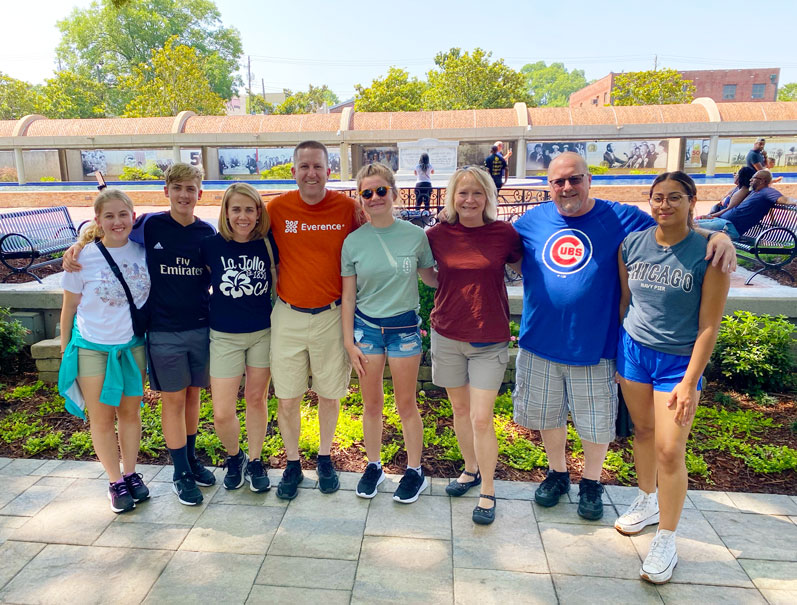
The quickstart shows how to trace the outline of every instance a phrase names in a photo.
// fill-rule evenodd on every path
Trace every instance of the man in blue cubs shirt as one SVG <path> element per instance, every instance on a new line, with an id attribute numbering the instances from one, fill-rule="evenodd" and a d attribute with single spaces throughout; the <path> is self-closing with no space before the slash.
<path id="1" fill-rule="evenodd" d="M 782 194 L 770 186 L 772 179 L 771 173 L 766 170 L 758 170 L 750 180 L 750 187 L 752 191 L 740 204 L 732 208 L 728 208 L 718 213 L 712 218 L 695 220 L 696 225 L 702 228 L 714 231 L 725 231 L 732 239 L 736 240 L 753 226 L 760 222 L 776 203 L 794 205 L 796 200 Z"/>
<path id="2" fill-rule="evenodd" d="M 619 321 L 619 285 L 617 251 L 626 234 L 656 225 L 651 217 L 634 206 L 590 198 L 589 193 L 591 178 L 585 160 L 578 154 L 566 151 L 551 162 L 547 176 L 554 201 L 530 210 L 515 223 L 525 249 L 522 264 L 524 299 L 519 341 L 520 350 L 516 363 L 516 386 L 513 394 L 515 422 L 528 428 L 540 431 L 549 462 L 547 477 L 535 492 L 535 501 L 544 506 L 553 506 L 571 488 L 565 453 L 567 415 L 569 411 L 584 448 L 585 463 L 579 490 L 578 515 L 588 519 L 598 519 L 603 515 L 601 473 L 608 445 L 615 437 L 617 394 L 614 378 Z M 726 269 L 735 266 L 735 253 L 729 238 L 719 234 L 709 244 L 709 254 Z"/>
<path id="3" fill-rule="evenodd" d="M 209 320 L 208 316 L 209 280 L 200 252 L 200 241 L 215 234 L 215 228 L 194 216 L 193 211 L 202 193 L 202 173 L 201 168 L 178 162 L 166 170 L 164 191 L 170 202 L 170 211 L 141 215 L 134 225 L 130 239 L 144 246 L 152 286 L 148 302 L 151 315 L 148 332 L 148 364 L 151 389 L 161 392 L 163 434 L 174 466 L 173 489 L 183 505 L 199 505 L 204 498 L 196 485 L 207 486 L 215 484 L 215 476 L 198 461 L 195 451 L 200 405 L 200 390 L 209 385 Z M 72 264 L 76 253 L 71 250 L 64 256 L 64 269 L 77 270 L 80 266 Z"/>

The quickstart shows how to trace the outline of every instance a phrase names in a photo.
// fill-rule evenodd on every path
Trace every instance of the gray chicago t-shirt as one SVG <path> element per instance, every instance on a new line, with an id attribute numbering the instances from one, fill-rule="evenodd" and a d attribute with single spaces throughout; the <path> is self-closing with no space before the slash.
<path id="1" fill-rule="evenodd" d="M 671 247 L 660 246 L 655 239 L 655 226 L 643 231 L 629 234 L 622 243 L 622 257 L 628 271 L 631 301 L 622 324 L 627 333 L 638 343 L 660 352 L 677 355 L 690 355 L 697 336 L 702 284 L 707 263 L 704 259 L 708 240 L 693 231 L 682 241 Z"/>

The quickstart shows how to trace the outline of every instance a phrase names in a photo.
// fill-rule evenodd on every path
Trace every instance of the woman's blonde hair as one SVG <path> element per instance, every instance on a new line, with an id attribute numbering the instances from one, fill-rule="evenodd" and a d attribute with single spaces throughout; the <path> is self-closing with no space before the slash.
<path id="1" fill-rule="evenodd" d="M 95 215 L 95 220 L 91 222 L 82 230 L 78 241 L 83 246 L 96 240 L 104 237 L 104 232 L 96 219 L 102 212 L 104 206 L 108 201 L 118 200 L 122 201 L 126 207 L 130 210 L 131 214 L 134 213 L 134 205 L 130 197 L 124 191 L 117 189 L 110 189 L 106 188 L 100 192 L 98 196 L 94 199 L 93 207 Z"/>
<path id="2" fill-rule="evenodd" d="M 375 176 L 383 178 L 391 188 L 394 194 L 394 199 L 399 192 L 396 190 L 395 177 L 393 170 L 388 166 L 379 162 L 375 162 L 361 167 L 356 176 L 357 190 L 359 194 L 361 183 L 364 178 Z"/>
<path id="3" fill-rule="evenodd" d="M 218 224 L 218 230 L 220 234 L 225 240 L 230 241 L 234 236 L 227 214 L 231 197 L 235 194 L 241 194 L 250 198 L 255 202 L 258 213 L 258 218 L 255 226 L 249 236 L 250 241 L 264 238 L 268 232 L 270 227 L 270 220 L 266 210 L 265 205 L 259 192 L 250 184 L 243 182 L 238 182 L 230 185 L 226 190 L 222 200 Z"/>
<path id="4" fill-rule="evenodd" d="M 447 221 L 452 224 L 457 223 L 459 220 L 457 211 L 455 205 L 455 197 L 456 191 L 465 175 L 471 175 L 486 194 L 486 201 L 483 213 L 483 219 L 485 223 L 494 222 L 497 218 L 497 190 L 494 182 L 490 175 L 482 168 L 475 166 L 467 166 L 457 169 L 451 177 L 446 187 L 445 208 L 447 215 Z"/>

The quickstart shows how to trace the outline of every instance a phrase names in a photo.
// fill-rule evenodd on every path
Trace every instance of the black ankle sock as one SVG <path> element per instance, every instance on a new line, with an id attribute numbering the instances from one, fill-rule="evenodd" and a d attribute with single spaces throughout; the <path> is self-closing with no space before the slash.
<path id="1" fill-rule="evenodd" d="M 320 463 L 324 461 L 329 462 L 331 462 L 331 455 L 321 455 L 319 454 L 317 458 L 318 463 Z"/>
<path id="2" fill-rule="evenodd" d="M 191 467 L 188 460 L 187 453 L 187 446 L 180 447 L 182 448 L 173 449 L 169 448 L 169 452 L 174 466 L 174 470 L 173 479 L 175 480 L 181 477 L 184 473 L 188 474 L 192 473 Z"/>
<path id="3" fill-rule="evenodd" d="M 196 433 L 192 435 L 187 435 L 187 441 L 186 445 L 187 451 L 187 457 L 189 461 L 192 465 L 198 461 L 196 455 L 195 447 L 196 443 L 197 435 Z"/>
<path id="4" fill-rule="evenodd" d="M 286 469 L 289 467 L 296 467 L 300 469 L 301 469 L 301 464 L 300 460 L 296 459 L 298 460 L 287 460 Z"/>

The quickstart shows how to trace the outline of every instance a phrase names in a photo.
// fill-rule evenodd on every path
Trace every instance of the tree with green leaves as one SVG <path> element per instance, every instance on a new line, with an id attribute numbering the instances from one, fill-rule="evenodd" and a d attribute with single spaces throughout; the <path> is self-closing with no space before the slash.
<path id="1" fill-rule="evenodd" d="M 339 103 L 338 97 L 325 85 L 318 87 L 310 85 L 307 92 L 299 91 L 295 93 L 285 88 L 286 98 L 284 102 L 277 106 L 274 112 L 276 114 L 296 114 L 315 113 L 324 105 L 330 106 Z"/>
<path id="2" fill-rule="evenodd" d="M 0 120 L 16 120 L 26 115 L 38 113 L 47 105 L 39 90 L 27 82 L 13 78 L 0 72 Z"/>
<path id="3" fill-rule="evenodd" d="M 104 87 L 96 81 L 69 71 L 59 71 L 53 78 L 47 79 L 42 91 L 45 102 L 45 107 L 42 112 L 46 117 L 63 119 L 76 118 L 90 118 L 105 117 L 107 112 Z"/>
<path id="4" fill-rule="evenodd" d="M 151 60 L 136 67 L 131 75 L 122 80 L 123 88 L 130 90 L 134 95 L 125 108 L 124 117 L 173 116 L 184 109 L 205 115 L 222 115 L 225 110 L 224 99 L 212 90 L 204 68 L 204 60 L 194 48 L 178 43 L 176 36 L 166 41 L 163 49 L 153 50 Z"/>
<path id="5" fill-rule="evenodd" d="M 783 86 L 778 89 L 777 97 L 777 101 L 797 101 L 797 83 L 790 83 Z"/>
<path id="6" fill-rule="evenodd" d="M 460 48 L 452 48 L 448 51 L 438 53 L 434 61 L 437 67 L 427 73 L 428 86 L 422 95 L 424 110 L 449 110 L 495 108 L 510 108 L 517 102 L 531 103 L 532 99 L 526 89 L 526 81 L 523 75 L 507 66 L 503 60 L 491 61 L 492 53 L 476 48 L 472 53 L 462 52 Z"/>
<path id="7" fill-rule="evenodd" d="M 355 85 L 356 93 L 354 110 L 364 112 L 403 111 L 419 111 L 423 109 L 423 94 L 427 87 L 426 83 L 410 76 L 408 72 L 396 67 L 390 67 L 388 73 L 382 78 L 375 78 L 369 87 L 364 87 L 359 84 Z"/>
<path id="8" fill-rule="evenodd" d="M 612 103 L 618 106 L 639 105 L 684 104 L 689 103 L 694 99 L 695 87 L 691 80 L 685 80 L 676 69 L 660 69 L 647 71 L 616 74 L 611 94 Z"/>
<path id="9" fill-rule="evenodd" d="M 583 70 L 574 69 L 568 72 L 563 63 L 554 63 L 547 65 L 543 60 L 532 64 L 526 64 L 520 70 L 526 79 L 528 91 L 537 106 L 547 106 L 564 107 L 568 105 L 570 95 L 588 84 Z"/>
<path id="10" fill-rule="evenodd" d="M 64 69 L 94 80 L 103 85 L 109 93 L 109 112 L 118 114 L 130 99 L 116 90 L 119 81 L 129 77 L 142 64 L 151 61 L 151 49 L 163 48 L 169 39 L 176 36 L 179 43 L 194 48 L 203 61 L 203 72 L 214 92 L 224 99 L 232 98 L 241 79 L 235 75 L 242 52 L 240 35 L 236 29 L 223 26 L 220 13 L 213 0 L 137 0 L 133 1 L 103 0 L 83 9 L 75 8 L 67 18 L 56 23 L 63 35 L 55 53 Z"/>
<path id="11" fill-rule="evenodd" d="M 246 96 L 246 114 L 272 114 L 275 112 L 275 108 L 274 104 L 265 101 L 263 97 L 250 93 Z"/>

